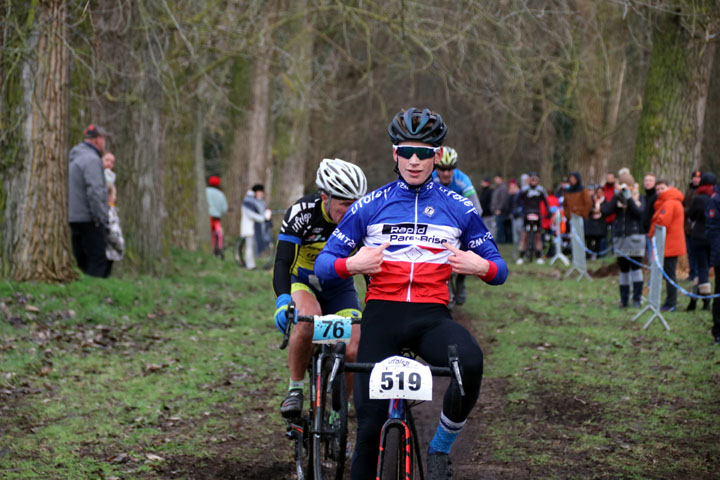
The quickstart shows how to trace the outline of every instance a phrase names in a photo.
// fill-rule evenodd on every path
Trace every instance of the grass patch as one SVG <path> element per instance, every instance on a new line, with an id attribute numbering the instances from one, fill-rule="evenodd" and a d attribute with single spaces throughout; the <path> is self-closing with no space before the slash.
<path id="1" fill-rule="evenodd" d="M 173 263 L 155 277 L 129 275 L 102 281 L 86 277 L 67 286 L 0 283 L 0 470 L 4 479 L 52 478 L 278 478 L 279 472 L 291 473 L 290 450 L 277 409 L 287 383 L 286 354 L 277 349 L 280 337 L 272 322 L 274 302 L 269 271 L 241 271 L 233 263 L 186 252 L 175 252 Z M 672 330 L 667 333 L 657 321 L 643 331 L 644 320 L 630 322 L 635 310 L 618 310 L 616 277 L 579 281 L 562 279 L 562 271 L 551 266 L 512 266 L 508 284 L 496 288 L 468 279 L 469 299 L 462 309 L 470 319 L 486 354 L 485 381 L 477 411 L 493 405 L 480 419 L 482 434 L 475 439 L 478 456 L 466 460 L 482 469 L 493 468 L 499 478 L 712 478 L 718 470 L 716 425 L 720 424 L 720 349 L 712 345 L 708 312 L 666 314 Z"/>

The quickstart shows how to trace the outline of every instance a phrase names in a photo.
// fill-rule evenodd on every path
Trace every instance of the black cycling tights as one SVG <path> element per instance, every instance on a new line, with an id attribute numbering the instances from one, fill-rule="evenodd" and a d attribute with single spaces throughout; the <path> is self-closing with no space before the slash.
<path id="1" fill-rule="evenodd" d="M 477 342 L 467 330 L 452 319 L 446 305 L 431 303 L 412 303 L 372 300 L 367 303 L 362 319 L 362 332 L 357 355 L 357 362 L 365 363 L 378 362 L 388 357 L 399 354 L 403 348 L 409 348 L 430 364 L 436 366 L 447 366 L 447 346 L 456 343 L 461 366 L 465 396 L 461 398 L 456 381 L 452 381 L 444 396 L 443 411 L 452 422 L 461 422 L 466 419 L 478 399 L 483 371 L 483 354 Z M 388 400 L 369 400 L 369 374 L 354 374 L 354 401 L 358 425 L 357 442 L 351 470 L 351 479 L 362 480 L 375 478 L 381 427 L 387 419 Z"/>

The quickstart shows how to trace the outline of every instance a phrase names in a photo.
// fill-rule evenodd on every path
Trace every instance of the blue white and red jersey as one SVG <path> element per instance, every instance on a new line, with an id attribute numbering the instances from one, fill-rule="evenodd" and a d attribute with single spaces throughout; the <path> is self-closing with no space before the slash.
<path id="1" fill-rule="evenodd" d="M 477 193 L 468 175 L 455 167 L 450 183 L 446 186 L 450 189 L 468 198 Z M 437 172 L 433 170 L 433 181 L 439 183 L 440 183 Z"/>
<path id="2" fill-rule="evenodd" d="M 503 284 L 508 274 L 507 265 L 499 253 L 493 238 L 470 200 L 435 182 L 430 181 L 418 187 L 413 187 L 400 179 L 366 195 L 351 206 L 315 261 L 315 273 L 321 280 L 350 277 L 346 264 L 347 259 L 358 246 L 376 247 L 388 241 L 389 247 L 385 249 L 381 272 L 372 275 L 365 300 L 387 300 L 391 301 L 447 304 L 449 300 L 447 282 L 452 270 L 447 259 L 453 254 L 441 244 L 445 242 L 458 248 L 466 247 L 490 262 L 490 270 L 481 279 L 492 285 Z"/>

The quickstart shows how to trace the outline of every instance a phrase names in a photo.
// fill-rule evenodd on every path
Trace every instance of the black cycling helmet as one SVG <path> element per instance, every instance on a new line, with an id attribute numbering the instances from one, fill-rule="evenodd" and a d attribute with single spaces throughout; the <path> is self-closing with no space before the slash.
<path id="1" fill-rule="evenodd" d="M 402 110 L 395 115 L 388 127 L 388 133 L 392 143 L 396 145 L 402 142 L 409 141 L 415 141 L 429 144 L 435 147 L 442 146 L 445 137 L 447 133 L 447 127 L 443 121 L 441 116 L 427 109 L 410 108 L 406 110 Z"/>

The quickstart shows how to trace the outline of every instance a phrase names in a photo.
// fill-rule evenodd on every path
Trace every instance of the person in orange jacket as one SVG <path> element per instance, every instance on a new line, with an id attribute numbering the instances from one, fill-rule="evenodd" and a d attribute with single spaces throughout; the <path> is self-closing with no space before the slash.
<path id="1" fill-rule="evenodd" d="M 656 190 L 658 197 L 654 205 L 655 211 L 652 218 L 648 237 L 653 238 L 656 226 L 666 226 L 666 235 L 663 268 L 668 277 L 675 283 L 677 262 L 678 257 L 686 254 L 686 244 L 684 232 L 684 210 L 683 203 L 684 195 L 677 188 L 669 186 L 667 180 L 658 180 L 656 184 Z M 661 308 L 662 311 L 676 311 L 677 289 L 671 282 L 666 280 L 667 290 L 666 299 Z"/>

